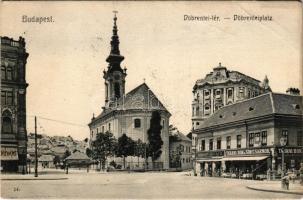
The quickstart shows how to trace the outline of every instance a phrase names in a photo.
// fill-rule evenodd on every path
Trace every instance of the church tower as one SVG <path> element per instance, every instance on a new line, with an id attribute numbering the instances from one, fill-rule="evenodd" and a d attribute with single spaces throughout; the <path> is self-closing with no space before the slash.
<path id="1" fill-rule="evenodd" d="M 105 81 L 105 107 L 107 108 L 111 106 L 113 102 L 122 97 L 125 93 L 125 78 L 127 74 L 126 73 L 126 68 L 122 69 L 120 65 L 124 58 L 120 53 L 119 46 L 119 41 L 117 25 L 117 17 L 116 15 L 117 11 L 114 11 L 115 15 L 114 14 L 114 19 L 113 34 L 111 38 L 111 48 L 110 55 L 107 57 L 106 62 L 108 62 L 108 66 L 107 71 L 105 69 L 103 72 L 103 77 Z"/>

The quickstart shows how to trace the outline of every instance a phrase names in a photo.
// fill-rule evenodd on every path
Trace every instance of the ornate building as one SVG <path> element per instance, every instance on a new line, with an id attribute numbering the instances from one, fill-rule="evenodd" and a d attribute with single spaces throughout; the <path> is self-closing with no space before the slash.
<path id="1" fill-rule="evenodd" d="M 1 37 L 1 171 L 13 171 L 26 172 L 26 157 L 27 153 L 26 148 L 27 137 L 26 124 L 26 89 L 28 85 L 25 78 L 26 70 L 26 63 L 28 55 L 26 51 L 24 38 L 20 37 L 17 41 L 7 37 Z"/>
<path id="2" fill-rule="evenodd" d="M 118 17 L 114 16 L 113 36 L 111 38 L 111 48 L 110 55 L 107 57 L 108 67 L 103 73 L 103 77 L 105 81 L 105 105 L 100 115 L 93 117 L 89 124 L 90 132 L 90 139 L 91 141 L 95 139 L 97 133 L 109 131 L 114 134 L 115 138 L 119 138 L 123 133 L 135 140 L 141 139 L 140 140 L 147 143 L 147 131 L 150 126 L 150 121 L 153 111 L 157 111 L 160 113 L 162 126 L 161 137 L 163 141 L 162 150 L 162 154 L 158 161 L 162 165 L 158 167 L 165 169 L 169 168 L 169 135 L 168 131 L 169 123 L 169 119 L 171 115 L 146 84 L 144 83 L 138 86 L 126 94 L 125 93 L 125 88 L 126 68 L 122 69 L 120 65 L 124 58 L 120 53 L 119 46 L 119 39 L 116 21 Z M 144 162 L 141 158 L 141 165 Z"/>
<path id="3" fill-rule="evenodd" d="M 284 151 L 284 172 L 287 169 L 298 170 L 303 159 L 303 120 L 302 107 L 303 98 L 296 89 L 290 89 L 287 94 L 282 94 L 269 92 L 240 102 L 225 106 L 220 109 L 211 116 L 205 120 L 201 126 L 192 132 L 196 135 L 197 149 L 195 160 L 195 167 L 196 173 L 206 176 L 222 176 L 248 178 L 265 178 L 267 170 L 271 169 L 274 175 L 281 176 L 282 166 L 282 151 Z M 286 146 L 281 146 L 281 138 L 285 138 Z"/>
<path id="4" fill-rule="evenodd" d="M 216 111 L 223 106 L 227 105 L 257 96 L 261 94 L 266 92 L 271 91 L 269 84 L 268 78 L 266 76 L 262 84 L 260 81 L 236 71 L 230 71 L 219 63 L 219 66 L 213 68 L 213 72 L 207 74 L 205 78 L 197 80 L 194 86 L 193 90 L 193 94 L 194 98 L 192 104 L 192 128 L 195 129 L 202 124 L 204 120 L 212 115 Z"/>

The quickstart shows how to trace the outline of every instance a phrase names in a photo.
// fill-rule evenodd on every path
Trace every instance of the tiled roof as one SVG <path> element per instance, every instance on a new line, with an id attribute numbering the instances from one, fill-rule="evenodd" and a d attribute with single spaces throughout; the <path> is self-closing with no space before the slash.
<path id="1" fill-rule="evenodd" d="M 122 97 L 115 102 L 116 103 L 114 107 L 105 109 L 101 112 L 101 114 L 97 116 L 94 120 L 94 121 L 103 117 L 109 113 L 110 113 L 117 110 L 121 110 L 152 109 L 162 110 L 168 112 L 169 112 L 160 101 L 152 91 L 147 85 L 146 83 L 143 83 L 132 90 L 126 94 L 124 98 Z"/>
<path id="2" fill-rule="evenodd" d="M 256 97 L 233 104 L 229 105 L 223 107 L 217 111 L 203 122 L 198 129 L 203 128 L 235 122 L 243 120 L 251 119 L 272 114 L 300 115 L 302 115 L 302 100 L 303 100 L 302 96 L 298 96 L 283 94 L 271 93 L 271 92 Z"/>
<path id="3" fill-rule="evenodd" d="M 191 139 L 186 136 L 182 133 L 178 131 L 171 133 L 172 138 L 173 138 L 178 141 L 187 141 L 191 142 Z"/>
<path id="4" fill-rule="evenodd" d="M 90 160 L 90 158 L 84 153 L 76 151 L 76 152 L 72 154 L 68 157 L 67 156 L 66 160 Z"/>
<path id="5" fill-rule="evenodd" d="M 41 155 L 43 156 L 39 157 L 38 161 L 43 162 L 53 162 L 54 156 L 52 155 Z"/>

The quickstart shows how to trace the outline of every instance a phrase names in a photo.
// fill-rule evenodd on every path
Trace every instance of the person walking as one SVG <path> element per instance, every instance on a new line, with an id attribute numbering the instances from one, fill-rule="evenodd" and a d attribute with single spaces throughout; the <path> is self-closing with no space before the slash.
<path id="1" fill-rule="evenodd" d="M 300 163 L 300 167 L 301 166 L 299 170 L 300 176 L 300 184 L 303 185 L 303 163 Z"/>

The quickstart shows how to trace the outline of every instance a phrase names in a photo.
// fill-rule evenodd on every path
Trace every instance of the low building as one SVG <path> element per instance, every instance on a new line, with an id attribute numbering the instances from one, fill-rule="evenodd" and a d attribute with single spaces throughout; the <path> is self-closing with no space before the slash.
<path id="1" fill-rule="evenodd" d="M 212 116 L 205 120 L 203 124 L 192 132 L 197 135 L 196 143 L 197 149 L 195 167 L 196 173 L 208 176 L 219 176 L 223 174 L 230 173 L 236 176 L 247 174 L 250 176 L 264 175 L 268 169 L 273 170 L 275 174 L 281 174 L 282 164 L 282 152 L 285 151 L 285 169 L 298 169 L 301 161 L 303 163 L 303 117 L 302 113 L 303 99 L 298 93 L 286 94 L 280 94 L 271 92 L 240 102 L 225 106 L 215 112 Z M 285 147 L 281 146 L 280 141 L 281 137 L 286 138 L 287 143 Z"/>
<path id="2" fill-rule="evenodd" d="M 175 168 L 179 169 L 184 170 L 192 169 L 192 162 L 191 155 L 192 157 L 191 150 L 191 140 L 183 134 L 181 132 L 177 131 L 177 132 L 171 134 L 169 138 L 169 146 L 170 164 L 170 168 Z"/>
<path id="3" fill-rule="evenodd" d="M 56 167 L 54 165 L 54 157 L 56 156 L 50 155 L 42 155 L 42 156 L 38 158 L 39 165 L 43 168 L 52 168 Z"/>
<path id="4" fill-rule="evenodd" d="M 91 163 L 92 165 L 92 162 L 90 158 L 84 153 L 76 151 L 65 159 L 66 163 L 70 167 L 84 168 L 88 168 Z"/>

